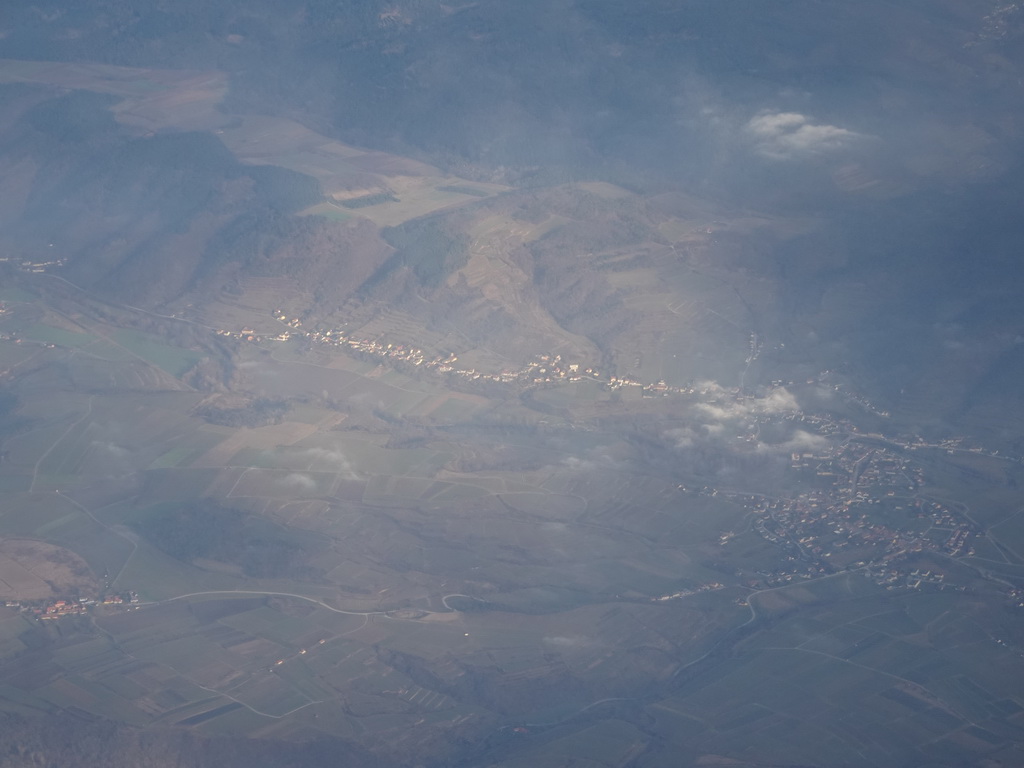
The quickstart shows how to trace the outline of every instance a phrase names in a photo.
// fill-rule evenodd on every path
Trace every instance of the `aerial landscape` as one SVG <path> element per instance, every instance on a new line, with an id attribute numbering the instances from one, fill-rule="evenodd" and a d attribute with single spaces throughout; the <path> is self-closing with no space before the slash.
<path id="1" fill-rule="evenodd" d="M 455 6 L 433 0 L 179 0 L 13 0 L 0 18 L 0 758 L 2 766 L 561 768 L 1011 768 L 1024 764 L 1024 152 L 1024 9 L 1001 0 L 909 0 L 900 4 L 791 0 L 757 6 L 726 0 L 480 0 Z"/>

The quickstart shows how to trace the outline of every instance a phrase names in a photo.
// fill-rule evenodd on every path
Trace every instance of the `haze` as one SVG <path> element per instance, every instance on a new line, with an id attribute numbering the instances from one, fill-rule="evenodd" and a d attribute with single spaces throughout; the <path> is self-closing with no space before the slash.
<path id="1" fill-rule="evenodd" d="M 481 766 L 1010 767 L 1024 763 L 1024 448 L 1021 171 L 1024 12 L 1014 3 L 914 0 L 898 3 L 542 0 L 442 2 L 13 0 L 0 18 L 0 589 L 0 750 L 6 765 L 136 766 Z"/>

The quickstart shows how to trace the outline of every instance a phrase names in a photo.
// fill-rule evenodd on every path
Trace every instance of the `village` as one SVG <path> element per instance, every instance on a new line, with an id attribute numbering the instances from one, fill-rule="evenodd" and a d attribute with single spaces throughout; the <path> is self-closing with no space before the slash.
<path id="1" fill-rule="evenodd" d="M 755 514 L 754 530 L 785 552 L 786 566 L 758 572 L 747 586 L 755 589 L 770 588 L 844 571 L 858 570 L 886 589 L 964 589 L 947 581 L 945 574 L 902 565 L 911 555 L 932 553 L 952 558 L 973 555 L 972 538 L 978 534 L 972 522 L 959 511 L 922 493 L 924 471 L 904 453 L 929 448 L 951 453 L 963 451 L 1017 461 L 1023 460 L 978 447 L 965 447 L 965 437 L 950 437 L 931 443 L 918 436 L 897 437 L 861 432 L 850 419 L 794 411 L 754 416 L 747 439 L 756 443 L 759 421 L 790 421 L 830 439 L 828 447 L 808 452 L 792 452 L 789 468 L 803 477 L 802 491 L 787 499 L 704 488 L 701 493 L 735 496 Z M 662 382 L 644 383 L 627 376 L 603 375 L 595 368 L 565 361 L 558 355 L 539 355 L 521 369 L 489 373 L 459 366 L 456 354 L 431 356 L 415 346 L 378 340 L 354 338 L 336 329 L 304 331 L 301 320 L 276 309 L 272 315 L 287 328 L 268 340 L 282 342 L 297 339 L 334 346 L 462 378 L 532 386 L 567 382 L 594 381 L 609 389 L 637 388 L 646 396 L 677 394 L 741 403 L 755 399 L 737 389 L 729 390 L 701 385 L 674 387 Z M 826 386 L 870 413 L 885 418 L 890 415 L 861 396 L 847 392 L 826 371 L 806 383 Z M 262 341 L 252 330 L 239 333 L 220 332 L 250 341 Z M 691 594 L 690 590 L 651 599 L 658 601 L 675 599 Z M 755 336 L 751 339 L 751 358 L 760 350 Z M 717 583 L 700 586 L 695 592 L 722 588 Z M 785 387 L 793 382 L 772 381 L 771 390 Z M 724 545 L 735 535 L 729 532 L 721 537 Z"/>
<path id="2" fill-rule="evenodd" d="M 663 381 L 647 384 L 628 376 L 602 376 L 598 369 L 579 363 L 570 363 L 562 359 L 561 355 L 540 355 L 517 371 L 508 369 L 495 373 L 457 366 L 458 356 L 452 353 L 430 357 L 422 349 L 402 343 L 390 343 L 379 340 L 353 338 L 342 330 L 332 329 L 309 331 L 303 330 L 300 318 L 290 318 L 283 310 L 273 310 L 273 317 L 289 329 L 265 338 L 249 327 L 240 331 L 218 330 L 216 334 L 258 344 L 265 340 L 280 342 L 303 340 L 317 344 L 343 348 L 348 351 L 378 357 L 470 381 L 530 385 L 591 381 L 598 382 L 610 389 L 635 388 L 649 396 L 671 394 L 692 394 L 695 390 L 689 387 L 672 387 Z"/>
<path id="3" fill-rule="evenodd" d="M 97 606 L 110 607 L 117 607 L 136 604 L 140 601 L 138 594 L 132 591 L 118 593 L 109 593 L 94 598 L 90 597 L 69 597 L 27 601 L 23 600 L 5 600 L 5 607 L 16 609 L 42 621 L 56 620 L 70 616 L 79 616 L 86 615 L 89 611 Z"/>
<path id="4" fill-rule="evenodd" d="M 704 487 L 701 494 L 731 497 L 753 513 L 752 527 L 762 538 L 783 550 L 788 566 L 778 569 L 760 571 L 746 585 L 756 590 L 845 571 L 860 571 L 887 589 L 905 588 L 919 589 L 927 584 L 943 588 L 961 588 L 947 582 L 944 574 L 902 565 L 911 556 L 930 553 L 951 558 L 974 555 L 972 541 L 977 534 L 975 524 L 960 511 L 923 493 L 924 471 L 909 459 L 896 452 L 851 437 L 817 451 L 793 453 L 790 457 L 790 469 L 807 479 L 800 492 L 787 499 Z M 729 531 L 720 537 L 720 544 L 726 546 L 738 533 Z"/>
<path id="5" fill-rule="evenodd" d="M 725 588 L 725 585 L 720 582 L 715 581 L 701 584 L 695 588 L 691 589 L 685 589 L 669 594 L 650 598 L 650 602 L 663 602 L 671 600 L 681 599 L 695 594 L 720 590 Z"/>
<path id="6" fill-rule="evenodd" d="M 67 257 L 43 260 L 22 260 L 17 266 L 21 271 L 39 274 L 44 273 L 51 269 L 65 266 L 67 262 Z M 0 263 L 8 263 L 12 261 L 12 257 L 8 256 L 4 257 L 0 257 Z"/>
<path id="7" fill-rule="evenodd" d="M 594 366 L 565 360 L 558 354 L 540 354 L 521 368 L 490 372 L 460 366 L 456 353 L 430 354 L 413 345 L 359 337 L 337 329 L 305 330 L 301 319 L 276 308 L 271 315 L 285 327 L 275 335 L 260 334 L 250 327 L 240 331 L 218 330 L 216 334 L 252 343 L 301 341 L 383 360 L 403 368 L 422 369 L 472 382 L 491 382 L 528 387 L 589 381 L 611 390 L 631 388 L 645 396 L 694 395 L 707 405 L 741 406 L 735 410 L 747 414 L 746 426 L 737 437 L 758 448 L 759 428 L 769 422 L 788 422 L 828 440 L 827 447 L 791 453 L 789 466 L 801 479 L 799 493 L 783 499 L 705 486 L 698 493 L 732 497 L 753 512 L 752 529 L 784 552 L 785 564 L 771 570 L 758 570 L 746 585 L 756 590 L 845 571 L 859 570 L 887 588 L 932 586 L 954 588 L 941 573 L 900 568 L 900 561 L 916 554 L 932 553 L 950 557 L 971 556 L 975 526 L 963 513 L 922 493 L 923 471 L 910 457 L 912 451 L 932 449 L 951 454 L 965 452 L 1021 463 L 1024 459 L 969 444 L 961 435 L 928 442 L 920 437 L 861 432 L 853 420 L 828 414 L 805 413 L 795 408 L 780 412 L 762 412 L 757 409 L 768 393 L 803 383 L 829 388 L 872 414 L 885 418 L 890 415 L 864 398 L 845 391 L 828 369 L 804 382 L 773 381 L 755 394 L 706 382 L 673 387 L 662 381 L 647 384 L 626 375 L 604 375 Z M 134 602 L 130 596 L 99 599 L 58 600 L 21 607 L 44 620 L 83 614 L 92 606 Z M 748 361 L 759 353 L 763 343 L 752 334 Z M 687 596 L 687 592 L 651 598 L 660 601 Z M 730 532 L 722 535 L 720 544 L 725 545 L 737 534 Z"/>

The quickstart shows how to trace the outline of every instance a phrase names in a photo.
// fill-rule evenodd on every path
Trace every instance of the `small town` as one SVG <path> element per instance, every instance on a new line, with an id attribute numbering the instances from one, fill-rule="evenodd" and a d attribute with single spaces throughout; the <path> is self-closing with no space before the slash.
<path id="1" fill-rule="evenodd" d="M 704 592 L 709 592 L 724 589 L 725 585 L 719 582 L 704 583 L 693 589 L 685 589 L 669 594 L 650 598 L 650 602 L 664 602 L 682 598 Z"/>
<path id="2" fill-rule="evenodd" d="M 8 600 L 4 602 L 6 607 L 15 609 L 43 621 L 54 620 L 71 616 L 78 616 L 85 615 L 93 608 L 97 606 L 114 607 L 139 603 L 139 597 L 137 593 L 130 591 L 121 593 L 112 593 L 93 598 L 86 597 L 37 600 L 30 601 L 20 600 Z"/>
<path id="3" fill-rule="evenodd" d="M 273 313 L 274 318 L 285 325 L 287 329 L 276 335 L 264 337 L 251 328 L 245 328 L 240 331 L 218 330 L 218 335 L 255 343 L 266 340 L 280 342 L 299 340 L 346 349 L 351 352 L 378 357 L 470 381 L 486 381 L 511 384 L 536 385 L 570 382 L 596 381 L 610 389 L 637 388 L 647 396 L 670 394 L 692 394 L 695 390 L 689 387 L 672 387 L 662 381 L 646 384 L 632 377 L 611 375 L 603 377 L 598 369 L 583 364 L 564 361 L 560 355 L 540 355 L 520 369 L 495 373 L 457 366 L 458 357 L 454 354 L 429 356 L 423 350 L 411 345 L 350 337 L 345 331 L 333 329 L 309 331 L 303 330 L 301 319 L 289 316 L 278 308 Z"/>
<path id="4" fill-rule="evenodd" d="M 633 389 L 640 391 L 644 397 L 675 395 L 696 395 L 709 404 L 728 403 L 749 407 L 756 413 L 759 401 L 777 390 L 804 384 L 825 387 L 867 412 L 883 418 L 890 418 L 889 412 L 879 408 L 862 395 L 850 391 L 835 380 L 834 372 L 827 369 L 803 382 L 775 380 L 754 395 L 739 387 L 725 388 L 714 382 L 690 382 L 683 386 L 672 386 L 662 380 L 646 383 L 627 375 L 603 375 L 597 368 L 580 363 L 568 363 L 560 355 L 540 354 L 518 371 L 507 369 L 497 373 L 457 367 L 458 357 L 453 353 L 429 356 L 425 351 L 412 345 L 381 340 L 352 338 L 342 329 L 303 331 L 301 318 L 291 317 L 281 309 L 275 309 L 271 315 L 288 328 L 275 336 L 262 336 L 250 327 L 240 331 L 218 330 L 217 335 L 254 343 L 266 341 L 284 342 L 299 340 L 341 348 L 347 351 L 400 363 L 475 382 L 493 382 L 526 386 L 593 381 L 610 390 Z M 806 413 L 796 409 L 781 413 L 757 414 L 749 434 L 740 437 L 750 442 L 756 441 L 758 418 L 780 419 L 809 427 L 817 434 L 828 437 L 857 436 L 877 442 L 883 449 L 912 450 L 935 448 L 952 455 L 962 451 L 1024 464 L 1024 456 L 1014 456 L 978 445 L 968 446 L 966 436 L 944 438 L 932 443 L 917 435 L 887 435 L 862 432 L 852 420 L 828 415 Z M 757 357 L 764 344 L 755 334 L 751 334 L 749 362 Z M 835 456 L 821 457 L 827 461 L 847 461 L 849 456 L 841 452 Z M 829 473 L 828 467 L 819 470 L 824 476 Z M 868 468 L 866 478 L 870 478 L 872 469 Z"/>
<path id="5" fill-rule="evenodd" d="M 40 260 L 23 260 L 17 264 L 20 271 L 39 274 L 47 272 L 49 270 L 62 267 L 66 265 L 67 261 L 66 257 L 56 259 Z M 0 263 L 11 262 L 13 257 L 0 257 Z"/>
<path id="6" fill-rule="evenodd" d="M 759 573 L 745 585 L 756 590 L 845 571 L 860 571 L 887 589 L 906 588 L 918 589 L 925 585 L 957 589 L 942 573 L 907 568 L 901 564 L 908 556 L 931 553 L 951 558 L 974 555 L 972 542 L 978 531 L 964 511 L 928 496 L 924 489 L 923 470 L 907 457 L 854 436 L 818 451 L 794 453 L 790 456 L 790 470 L 809 479 L 814 490 L 804 490 L 787 499 L 704 487 L 699 493 L 730 497 L 753 512 L 753 530 L 785 552 L 787 567 Z M 724 547 L 738 534 L 729 531 L 719 538 Z"/>

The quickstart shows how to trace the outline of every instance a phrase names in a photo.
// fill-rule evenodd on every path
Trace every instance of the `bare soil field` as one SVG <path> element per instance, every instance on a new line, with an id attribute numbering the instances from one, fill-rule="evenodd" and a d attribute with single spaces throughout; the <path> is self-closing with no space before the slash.
<path id="1" fill-rule="evenodd" d="M 94 592 L 97 587 L 96 579 L 82 558 L 68 550 L 45 542 L 20 538 L 0 538 L 0 596 L 8 600 L 38 600 L 78 593 L 88 594 Z"/>
<path id="2" fill-rule="evenodd" d="M 348 146 L 286 118 L 256 115 L 231 116 L 217 109 L 228 91 L 228 75 L 216 70 L 161 70 L 93 64 L 0 60 L 0 82 L 36 83 L 103 93 L 124 98 L 112 108 L 118 122 L 145 133 L 165 130 L 211 130 L 244 163 L 254 165 L 273 164 L 318 178 L 326 194 L 337 199 L 347 198 L 353 190 L 394 190 L 398 200 L 358 210 L 355 214 L 370 219 L 380 226 L 393 226 L 434 211 L 478 200 L 506 190 L 502 185 L 478 183 L 447 175 L 429 164 L 396 155 Z M 340 218 L 330 206 L 322 205 L 309 209 L 306 213 Z"/>
<path id="3" fill-rule="evenodd" d="M 291 445 L 315 433 L 318 429 L 314 425 L 291 422 L 284 422 L 279 424 L 236 431 L 216 446 L 198 458 L 194 463 L 193 467 L 215 467 L 227 465 L 231 458 L 243 448 L 256 448 L 269 449 L 281 445 Z"/>

